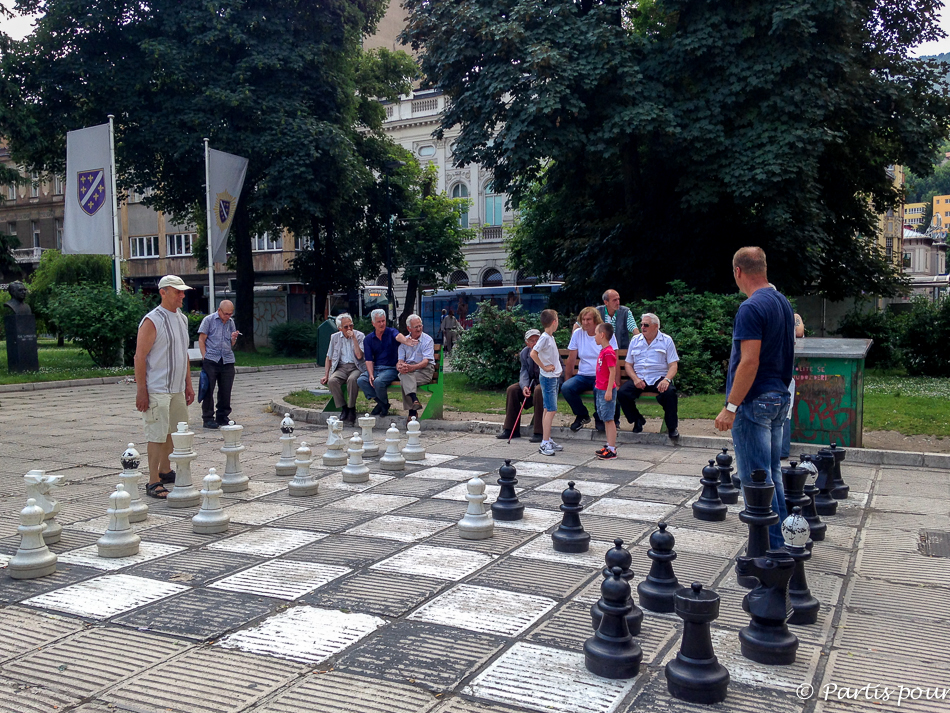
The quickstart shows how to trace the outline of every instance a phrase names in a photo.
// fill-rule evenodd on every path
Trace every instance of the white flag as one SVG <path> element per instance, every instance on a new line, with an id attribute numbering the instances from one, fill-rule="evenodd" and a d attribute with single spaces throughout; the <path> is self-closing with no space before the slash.
<path id="1" fill-rule="evenodd" d="M 248 164 L 247 159 L 210 148 L 209 173 L 207 180 L 207 187 L 209 194 L 208 202 L 212 211 L 209 240 L 214 263 L 223 263 L 226 259 L 227 237 L 242 189 Z"/>
<path id="2" fill-rule="evenodd" d="M 63 254 L 100 254 L 113 255 L 114 249 L 111 185 L 112 187 L 112 171 L 110 158 L 109 123 L 67 133 L 66 180 L 62 250 Z"/>

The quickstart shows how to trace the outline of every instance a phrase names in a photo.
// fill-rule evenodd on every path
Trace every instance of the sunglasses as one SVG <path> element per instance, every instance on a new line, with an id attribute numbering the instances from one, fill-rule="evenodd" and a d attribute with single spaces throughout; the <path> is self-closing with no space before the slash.
<path id="1" fill-rule="evenodd" d="M 651 323 L 641 323 L 640 327 L 643 329 L 653 326 Z"/>

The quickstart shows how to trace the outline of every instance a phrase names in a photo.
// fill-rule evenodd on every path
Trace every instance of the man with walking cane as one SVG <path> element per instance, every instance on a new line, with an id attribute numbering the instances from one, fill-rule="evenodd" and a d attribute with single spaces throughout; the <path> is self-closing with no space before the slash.
<path id="1" fill-rule="evenodd" d="M 542 441 L 542 425 L 540 415 L 543 409 L 542 392 L 539 386 L 539 368 L 530 356 L 531 350 L 540 338 L 540 332 L 536 329 L 528 329 L 524 336 L 526 346 L 520 353 L 519 358 L 521 367 L 519 382 L 508 387 L 506 394 L 506 408 L 504 425 L 496 437 L 501 440 L 509 440 L 521 437 L 520 428 L 521 415 L 524 409 L 534 407 L 535 416 L 533 420 L 534 432 L 530 439 L 531 444 Z"/>

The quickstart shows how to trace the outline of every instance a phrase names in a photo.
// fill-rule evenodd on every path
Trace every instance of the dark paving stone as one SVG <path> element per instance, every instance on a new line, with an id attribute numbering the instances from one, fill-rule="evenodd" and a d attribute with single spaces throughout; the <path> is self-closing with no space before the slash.
<path id="1" fill-rule="evenodd" d="M 354 568 L 360 568 L 381 560 L 410 544 L 393 540 L 345 535 L 332 535 L 294 551 L 282 557 L 284 559 L 348 566 Z"/>
<path id="2" fill-rule="evenodd" d="M 371 571 L 367 571 L 346 577 L 303 597 L 297 601 L 323 608 L 335 609 L 393 617 L 400 617 L 451 584 L 443 580 Z"/>
<path id="3" fill-rule="evenodd" d="M 593 573 L 591 569 L 558 563 L 520 558 L 504 558 L 483 570 L 466 583 L 520 592 L 523 593 L 560 599 L 565 597 L 591 579 Z"/>
<path id="4" fill-rule="evenodd" d="M 198 534 L 194 532 L 192 522 L 190 518 L 181 522 L 148 529 L 139 533 L 143 541 L 149 541 L 188 547 L 195 546 L 202 546 L 218 540 L 233 536 L 249 529 L 248 525 L 232 522 L 226 532 L 215 534 Z"/>
<path id="5" fill-rule="evenodd" d="M 695 493 L 689 491 L 665 488 L 659 488 L 644 486 L 631 485 L 620 488 L 610 493 L 610 497 L 627 498 L 636 500 L 667 503 L 674 504 L 681 504 L 692 497 Z"/>
<path id="6" fill-rule="evenodd" d="M 581 521 L 586 531 L 590 534 L 592 539 L 612 543 L 615 538 L 621 538 L 627 546 L 635 543 L 641 539 L 646 533 L 651 532 L 654 526 L 642 522 L 627 519 L 581 513 Z"/>
<path id="7" fill-rule="evenodd" d="M 643 471 L 635 470 L 599 468 L 595 465 L 591 466 L 580 466 L 568 473 L 557 477 L 562 479 L 567 478 L 581 480 L 587 480 L 610 483 L 614 483 L 620 485 L 627 485 L 641 475 Z"/>
<path id="8" fill-rule="evenodd" d="M 454 468 L 461 470 L 478 470 L 491 474 L 488 476 L 483 476 L 483 478 L 493 476 L 497 479 L 499 469 L 505 464 L 505 460 L 498 458 L 480 458 L 469 456 L 464 456 L 455 459 L 446 464 Z"/>
<path id="9" fill-rule="evenodd" d="M 134 628 L 148 630 L 202 640 L 217 638 L 230 631 L 241 627 L 256 619 L 269 614 L 287 603 L 280 600 L 216 590 L 198 589 L 162 601 L 159 606 L 148 606 L 111 620 L 115 623 Z"/>
<path id="10" fill-rule="evenodd" d="M 550 645 L 563 649 L 582 651 L 584 642 L 593 635 L 593 631 L 589 605 L 571 602 L 555 612 L 553 616 L 541 623 L 525 638 L 529 641 Z"/>
<path id="11" fill-rule="evenodd" d="M 0 602 L 8 603 L 20 601 L 101 575 L 103 571 L 92 568 L 76 566 L 58 562 L 56 572 L 48 576 L 30 580 L 16 580 L 12 578 L 4 571 L 0 573 Z"/>
<path id="12" fill-rule="evenodd" d="M 558 510 L 562 502 L 561 494 L 556 492 L 549 492 L 528 491 L 518 494 L 519 499 L 525 506 L 543 509 L 554 510 Z M 585 507 L 596 501 L 592 496 L 582 496 L 581 504 Z"/>
<path id="13" fill-rule="evenodd" d="M 430 479 L 406 477 L 384 482 L 368 491 L 373 494 L 381 494 L 417 497 L 428 497 L 441 492 L 454 486 L 453 481 L 442 481 Z"/>
<path id="14" fill-rule="evenodd" d="M 473 550 L 490 554 L 501 555 L 517 547 L 533 537 L 536 533 L 505 528 L 495 527 L 493 537 L 482 540 L 467 540 L 460 537 L 457 525 L 438 534 L 426 541 L 426 545 Z"/>
<path id="15" fill-rule="evenodd" d="M 253 501 L 254 502 L 274 503 L 312 508 L 320 508 L 339 500 L 355 494 L 347 491 L 322 488 L 318 495 L 300 497 L 290 495 L 288 490 L 284 490 L 269 494 Z"/>
<path id="16" fill-rule="evenodd" d="M 459 501 L 436 499 L 431 500 L 421 500 L 388 514 L 398 516 L 442 519 L 456 521 L 460 519 L 460 513 L 464 513 L 466 504 Z M 458 483 L 450 483 L 455 486 Z"/>
<path id="17" fill-rule="evenodd" d="M 272 522 L 267 526 L 281 528 L 295 528 L 328 533 L 343 531 L 360 523 L 379 516 L 379 514 L 370 512 L 344 509 L 323 508 L 299 512 Z M 347 492 L 347 497 L 356 494 Z"/>
<path id="18" fill-rule="evenodd" d="M 189 586 L 201 586 L 261 562 L 262 558 L 249 555 L 209 550 L 191 551 L 177 553 L 157 560 L 140 564 L 125 571 L 127 574 L 180 583 Z"/>
<path id="19" fill-rule="evenodd" d="M 75 530 L 70 530 L 64 529 L 59 542 L 53 545 L 49 546 L 50 550 L 58 554 L 90 545 L 96 543 L 101 535 Z"/>

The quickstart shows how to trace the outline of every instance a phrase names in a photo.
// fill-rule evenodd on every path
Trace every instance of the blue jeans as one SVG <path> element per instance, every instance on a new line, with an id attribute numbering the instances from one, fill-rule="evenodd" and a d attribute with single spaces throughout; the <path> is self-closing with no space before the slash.
<path id="1" fill-rule="evenodd" d="M 595 375 L 582 375 L 578 374 L 564 382 L 561 387 L 561 393 L 567 403 L 571 409 L 572 413 L 577 417 L 589 418 L 589 413 L 581 398 L 583 393 L 593 390 L 596 379 Z"/>
<path id="2" fill-rule="evenodd" d="M 558 377 L 552 378 L 540 376 L 540 385 L 542 393 L 544 411 L 557 412 Z M 540 414 L 535 414 L 535 418 L 539 418 Z"/>
<path id="3" fill-rule="evenodd" d="M 368 373 L 361 374 L 358 379 L 357 384 L 367 398 L 371 400 L 376 399 L 379 404 L 387 408 L 389 407 L 389 401 L 387 393 L 387 387 L 398 379 L 398 371 L 395 366 L 387 367 L 377 367 L 374 371 L 374 387 L 370 386 Z"/>
<path id="4" fill-rule="evenodd" d="M 595 413 L 598 418 L 603 421 L 614 421 L 617 402 L 617 395 L 618 389 L 614 387 L 613 391 L 611 401 L 606 401 L 606 390 L 595 389 Z"/>
<path id="5" fill-rule="evenodd" d="M 784 427 L 789 404 L 789 392 L 765 392 L 754 399 L 739 406 L 732 428 L 737 470 L 741 483 L 745 486 L 751 484 L 751 474 L 753 470 L 762 469 L 768 473 L 768 479 L 775 487 L 771 508 L 779 515 L 780 522 L 769 527 L 770 548 L 784 547 L 784 540 L 781 534 L 781 523 L 787 516 L 780 462 Z"/>

